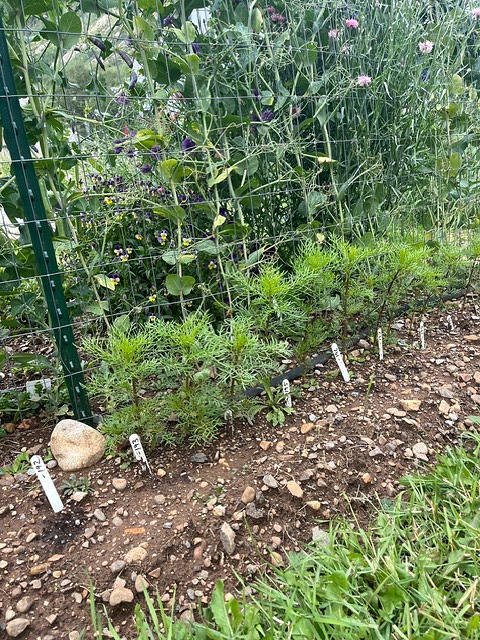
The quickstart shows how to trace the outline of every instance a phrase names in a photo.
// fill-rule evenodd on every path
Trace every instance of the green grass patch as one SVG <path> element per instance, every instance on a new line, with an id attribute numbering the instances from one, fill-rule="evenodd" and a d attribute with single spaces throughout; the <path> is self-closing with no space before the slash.
<path id="1" fill-rule="evenodd" d="M 447 450 L 433 470 L 425 475 L 418 473 L 404 478 L 405 491 L 394 501 L 385 501 L 368 531 L 343 521 L 331 527 L 329 547 L 314 542 L 302 552 L 291 555 L 288 567 L 258 581 L 251 597 L 225 603 L 222 583 L 218 584 L 208 608 L 202 611 L 202 622 L 186 626 L 176 621 L 148 596 L 145 614 L 136 608 L 138 640 L 145 638 L 180 640 L 191 638 L 198 640 L 243 639 L 341 640 L 358 639 L 387 640 L 480 638 L 479 586 L 480 566 L 480 501 L 479 490 L 480 468 L 480 434 L 472 433 L 467 435 L 464 446 Z"/>

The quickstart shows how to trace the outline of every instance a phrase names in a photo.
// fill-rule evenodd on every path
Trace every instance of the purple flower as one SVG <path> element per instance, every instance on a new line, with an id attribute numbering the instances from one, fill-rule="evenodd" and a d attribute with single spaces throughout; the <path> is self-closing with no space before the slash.
<path id="1" fill-rule="evenodd" d="M 345 26 L 349 28 L 357 29 L 359 26 L 359 21 L 354 18 L 349 19 L 345 20 Z"/>
<path id="2" fill-rule="evenodd" d="M 123 148 L 118 146 L 115 146 L 113 149 L 114 153 L 116 154 L 120 154 L 123 150 Z"/>
<path id="3" fill-rule="evenodd" d="M 116 100 L 119 105 L 125 106 L 129 104 L 130 103 L 130 99 L 128 97 L 125 93 L 121 93 L 116 96 Z"/>
<path id="4" fill-rule="evenodd" d="M 273 119 L 274 115 L 273 111 L 269 109 L 267 109 L 261 113 L 261 120 L 264 122 L 269 122 Z"/>
<path id="5" fill-rule="evenodd" d="M 144 164 L 140 169 L 140 170 L 142 174 L 146 174 L 151 172 L 152 168 L 150 164 Z"/>
<path id="6" fill-rule="evenodd" d="M 173 13 L 169 14 L 163 19 L 163 27 L 167 27 L 173 24 L 174 24 L 174 17 Z"/>
<path id="7" fill-rule="evenodd" d="M 183 139 L 181 147 L 182 147 L 182 152 L 186 153 L 190 153 L 194 151 L 197 145 L 196 144 L 190 137 L 187 137 Z"/>
<path id="8" fill-rule="evenodd" d="M 150 152 L 153 157 L 158 160 L 158 159 L 162 157 L 162 149 L 159 145 L 155 145 L 151 148 Z"/>
<path id="9" fill-rule="evenodd" d="M 364 75 L 359 75 L 357 79 L 356 84 L 361 87 L 364 87 L 368 85 L 372 82 L 372 78 L 370 76 Z"/>
<path id="10" fill-rule="evenodd" d="M 200 52 L 201 46 L 200 44 L 196 43 L 192 43 L 191 45 L 192 51 L 196 54 Z"/>

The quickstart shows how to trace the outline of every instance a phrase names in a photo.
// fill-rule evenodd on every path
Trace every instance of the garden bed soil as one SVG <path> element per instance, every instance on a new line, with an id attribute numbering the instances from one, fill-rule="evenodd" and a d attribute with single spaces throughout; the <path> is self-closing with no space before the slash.
<path id="1" fill-rule="evenodd" d="M 9 620 L 26 619 L 29 624 L 18 637 L 37 640 L 76 639 L 85 627 L 85 638 L 94 638 L 90 619 L 89 588 L 92 583 L 99 608 L 104 605 L 123 639 L 136 638 L 132 614 L 136 602 L 143 602 L 142 583 L 185 620 L 194 615 L 199 603 L 207 603 L 217 580 L 224 579 L 226 594 L 239 594 L 238 573 L 249 588 L 256 576 L 288 562 L 288 555 L 328 530 L 331 520 L 344 516 L 366 526 L 379 503 L 397 496 L 402 476 L 434 463 L 436 455 L 450 444 L 455 445 L 471 424 L 467 417 L 476 413 L 480 402 L 480 313 L 473 300 L 462 312 L 458 303 L 452 303 L 425 316 L 426 349 L 420 350 L 417 322 L 411 331 L 409 318 L 398 319 L 383 362 L 369 345 L 362 341 L 350 352 L 351 383 L 343 383 L 333 360 L 292 386 L 302 392 L 284 426 L 273 427 L 260 415 L 254 425 L 234 424 L 211 445 L 199 448 L 161 449 L 149 453 L 152 476 L 128 455 L 102 460 L 98 465 L 75 475 L 88 479 L 95 493 L 68 499 L 64 510 L 54 515 L 36 479 L 28 474 L 0 475 L 0 636 Z M 0 442 L 0 466 L 11 465 L 21 450 L 46 456 L 52 425 L 33 420 Z M 53 467 L 50 472 L 58 488 L 71 475 Z M 115 598 L 128 597 L 133 593 L 133 602 L 111 605 Z M 452 316 L 453 330 L 446 316 Z"/>

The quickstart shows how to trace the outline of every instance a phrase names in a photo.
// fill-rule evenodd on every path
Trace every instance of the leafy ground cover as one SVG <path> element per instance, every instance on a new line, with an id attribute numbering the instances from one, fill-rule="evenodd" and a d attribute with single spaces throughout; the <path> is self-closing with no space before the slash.
<path id="1" fill-rule="evenodd" d="M 436 638 L 475 637 L 475 544 L 476 456 L 451 453 L 433 475 L 409 481 L 409 493 L 396 502 L 403 476 L 432 463 L 450 445 L 456 446 L 472 426 L 467 417 L 476 413 L 480 386 L 478 310 L 470 301 L 462 312 L 458 302 L 425 316 L 426 350 L 419 349 L 418 322 L 405 317 L 395 323 L 395 342 L 385 346 L 386 358 L 382 363 L 367 342 L 350 352 L 351 384 L 344 384 L 332 362 L 295 384 L 300 394 L 284 424 L 274 427 L 258 415 L 253 426 L 236 421 L 212 445 L 171 449 L 163 446 L 149 454 L 153 477 L 136 466 L 126 450 L 73 478 L 52 467 L 54 481 L 65 489 L 66 510 L 54 517 L 34 479 L 26 474 L 27 464 L 16 456 L 22 449 L 47 455 L 50 424 L 21 429 L 2 441 L 2 467 L 18 465 L 0 477 L 2 498 L 1 603 L 7 617 L 28 619 L 25 638 L 78 637 L 85 627 L 86 638 L 93 637 L 89 590 L 91 582 L 105 638 L 111 637 L 103 606 L 120 638 L 150 637 L 134 619 L 137 604 L 147 613 L 143 585 L 156 603 L 156 590 L 166 611 L 177 618 L 203 620 L 198 606 L 209 607 L 212 631 L 172 629 L 166 637 L 308 637 L 415 637 L 417 630 Z M 131 603 L 110 604 L 111 594 L 124 582 L 134 597 Z M 234 548 L 227 551 L 220 534 L 225 522 L 232 528 Z M 243 580 L 251 608 L 243 609 L 239 577 Z M 256 578 L 270 575 L 275 568 L 282 569 L 274 584 L 268 577 L 260 585 Z M 76 487 L 85 494 L 79 502 L 69 497 Z M 376 527 L 376 508 L 385 507 Z M 215 591 L 218 579 L 223 580 L 224 589 Z M 314 544 L 306 557 L 303 545 Z M 327 538 L 335 544 L 321 550 Z M 340 524 L 343 516 L 354 528 Z"/>

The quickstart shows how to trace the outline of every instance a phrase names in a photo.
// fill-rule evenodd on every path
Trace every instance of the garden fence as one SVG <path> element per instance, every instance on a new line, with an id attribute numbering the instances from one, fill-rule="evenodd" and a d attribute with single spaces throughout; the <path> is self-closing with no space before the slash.
<path id="1" fill-rule="evenodd" d="M 201 306 L 218 319 L 230 315 L 236 273 L 254 272 L 265 258 L 286 266 L 304 239 L 327 244 L 333 236 L 366 246 L 393 237 L 428 243 L 465 243 L 478 225 L 480 170 L 478 100 L 480 10 L 463 0 L 378 0 L 374 2 L 193 0 L 6 0 L 0 9 L 0 111 L 4 145 L 0 157 L 0 410 L 4 422 L 20 419 L 35 405 L 46 405 L 59 416 L 71 406 L 76 416 L 88 420 L 92 415 L 81 372 L 82 336 L 105 331 L 123 313 L 144 322 L 159 317 L 178 320 Z"/>

